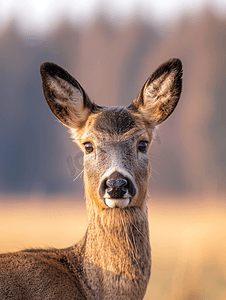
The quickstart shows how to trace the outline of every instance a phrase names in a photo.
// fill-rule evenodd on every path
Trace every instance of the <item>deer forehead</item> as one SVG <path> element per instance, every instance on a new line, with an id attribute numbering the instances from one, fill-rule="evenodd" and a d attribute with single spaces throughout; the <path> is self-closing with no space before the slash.
<path id="1" fill-rule="evenodd" d="M 151 126 L 147 128 L 142 120 L 141 116 L 130 111 L 126 108 L 122 107 L 104 107 L 100 112 L 91 114 L 88 119 L 79 137 L 80 143 L 91 141 L 96 141 L 97 144 L 112 144 L 116 143 L 125 144 L 129 142 L 134 142 L 138 139 L 144 139 L 150 141 L 152 137 L 152 131 Z M 72 131 L 72 137 L 73 135 L 73 128 Z"/>
<path id="2" fill-rule="evenodd" d="M 100 133 L 106 133 L 110 136 L 121 136 L 127 133 L 137 127 L 136 120 L 135 116 L 125 108 L 123 107 L 115 107 L 111 108 L 105 108 L 99 115 L 96 119 L 93 125 L 95 130 Z"/>

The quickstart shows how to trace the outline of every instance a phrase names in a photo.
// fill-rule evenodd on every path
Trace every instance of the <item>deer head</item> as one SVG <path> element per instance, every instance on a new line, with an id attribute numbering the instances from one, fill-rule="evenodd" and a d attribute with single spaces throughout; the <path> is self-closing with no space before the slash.
<path id="1" fill-rule="evenodd" d="M 65 70 L 53 63 L 45 63 L 41 66 L 44 94 L 50 108 L 57 119 L 70 129 L 72 137 L 84 153 L 84 172 L 85 190 L 88 203 L 87 207 L 98 212 L 107 209 L 133 207 L 145 208 L 145 202 L 151 169 L 149 158 L 147 152 L 153 138 L 153 129 L 167 119 L 174 110 L 180 97 L 182 85 L 182 65 L 180 59 L 170 59 L 161 65 L 148 79 L 142 88 L 137 98 L 127 107 L 101 107 L 91 101 L 79 83 Z"/>

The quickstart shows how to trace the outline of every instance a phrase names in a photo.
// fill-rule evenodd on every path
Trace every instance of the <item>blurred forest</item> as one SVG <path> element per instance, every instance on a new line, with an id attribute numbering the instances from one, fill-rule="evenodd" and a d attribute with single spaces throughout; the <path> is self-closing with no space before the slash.
<path id="1" fill-rule="evenodd" d="M 226 19 L 220 18 L 207 9 L 197 20 L 186 16 L 164 31 L 139 19 L 131 19 L 120 26 L 110 23 L 101 15 L 84 27 L 73 27 L 68 21 L 62 21 L 43 37 L 31 37 L 23 34 L 17 30 L 17 21 L 13 20 L 4 31 L 0 32 L 0 89 L 1 93 L 0 128 L 0 193 L 67 193 L 82 192 L 82 179 L 73 180 L 81 171 L 73 158 L 80 159 L 79 150 L 71 141 L 66 128 L 56 121 L 45 101 L 42 90 L 39 68 L 42 63 L 47 61 L 54 62 L 66 69 L 79 81 L 92 100 L 101 105 L 129 105 L 136 96 L 146 80 L 159 64 L 172 57 L 177 57 L 182 60 L 184 68 L 183 90 L 180 102 L 173 115 L 159 128 L 150 153 L 153 169 L 149 190 L 151 194 L 201 194 L 206 193 L 221 194 L 225 193 L 226 171 L 226 140 L 225 136 L 226 120 L 224 114 L 226 110 L 226 63 L 225 59 L 226 39 Z"/>

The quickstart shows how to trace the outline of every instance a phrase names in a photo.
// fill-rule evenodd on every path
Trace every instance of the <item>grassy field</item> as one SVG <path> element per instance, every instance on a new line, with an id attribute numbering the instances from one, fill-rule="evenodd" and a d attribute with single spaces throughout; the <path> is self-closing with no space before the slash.
<path id="1" fill-rule="evenodd" d="M 149 205 L 150 238 L 152 249 L 152 275 L 145 298 L 147 300 L 226 300 L 226 205 L 221 201 L 214 201 L 207 197 L 198 197 L 189 199 L 185 203 L 184 199 L 154 199 Z M 0 252 L 14 251 L 34 247 L 49 247 L 64 248 L 72 245 L 84 235 L 87 223 L 84 200 L 75 203 L 73 196 L 46 196 L 42 195 L 29 197 L 18 196 L 0 195 Z"/>

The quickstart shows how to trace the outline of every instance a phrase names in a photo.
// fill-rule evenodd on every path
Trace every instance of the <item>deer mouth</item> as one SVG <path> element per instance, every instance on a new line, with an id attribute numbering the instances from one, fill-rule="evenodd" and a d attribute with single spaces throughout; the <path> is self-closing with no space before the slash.
<path id="1" fill-rule="evenodd" d="M 105 203 L 108 207 L 113 208 L 123 208 L 127 207 L 130 203 L 132 198 L 131 197 L 129 198 L 104 198 Z"/>

